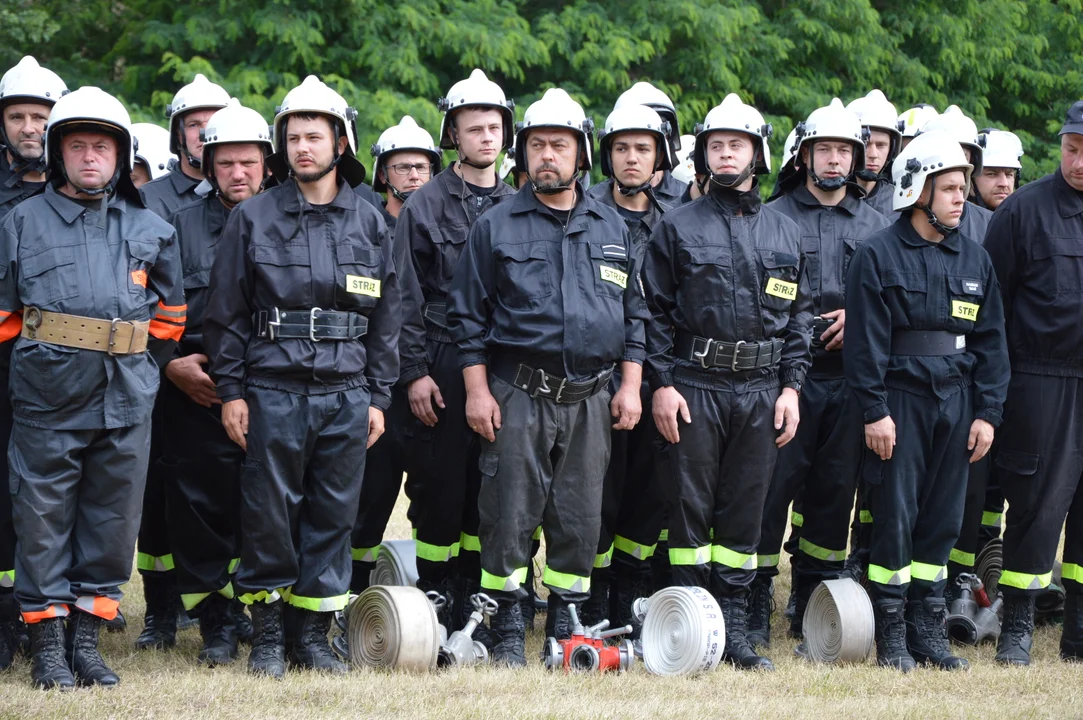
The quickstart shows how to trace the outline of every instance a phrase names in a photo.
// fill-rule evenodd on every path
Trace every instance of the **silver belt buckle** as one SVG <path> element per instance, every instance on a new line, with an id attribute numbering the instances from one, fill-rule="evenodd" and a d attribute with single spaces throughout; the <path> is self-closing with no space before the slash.
<path id="1" fill-rule="evenodd" d="M 276 328 L 280 327 L 281 324 L 279 308 L 275 307 L 271 310 L 272 318 L 267 321 L 267 338 L 272 341 L 276 339 Z"/>
<path id="2" fill-rule="evenodd" d="M 107 354 L 111 356 L 115 356 L 119 354 L 131 354 L 134 343 L 135 331 L 134 324 L 132 327 L 132 334 L 129 340 L 129 346 L 125 353 L 114 352 L 115 338 L 119 323 L 127 322 L 115 317 L 111 322 L 108 339 Z"/>
<path id="3" fill-rule="evenodd" d="M 715 339 L 706 339 L 705 347 L 702 353 L 696 353 L 693 347 L 692 358 L 694 360 L 698 360 L 700 364 L 704 369 L 708 369 L 707 356 L 712 354 L 712 350 L 716 344 Z"/>
<path id="4" fill-rule="evenodd" d="M 315 322 L 322 309 L 317 307 L 315 307 L 310 310 L 310 328 L 309 337 L 314 342 L 318 342 L 321 340 L 315 336 Z"/>
<path id="5" fill-rule="evenodd" d="M 562 397 L 562 393 L 568 383 L 567 378 L 562 378 L 554 397 L 554 401 L 559 403 Z"/>
<path id="6" fill-rule="evenodd" d="M 731 372 L 737 372 L 738 356 L 740 350 L 743 346 L 747 344 L 745 341 L 737 341 L 735 344 L 731 366 Z"/>

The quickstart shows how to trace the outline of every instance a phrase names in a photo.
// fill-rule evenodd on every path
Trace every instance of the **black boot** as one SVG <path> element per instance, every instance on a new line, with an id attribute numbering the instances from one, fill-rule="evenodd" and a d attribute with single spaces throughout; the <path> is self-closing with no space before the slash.
<path id="1" fill-rule="evenodd" d="M 610 589 L 614 617 L 616 626 L 632 626 L 633 630 L 626 638 L 635 641 L 639 639 L 643 624 L 633 611 L 634 600 L 650 597 L 653 591 L 652 587 L 653 575 L 649 564 L 645 562 L 639 567 L 627 567 L 615 564 L 612 584 Z"/>
<path id="2" fill-rule="evenodd" d="M 945 670 L 967 669 L 970 665 L 966 659 L 951 655 L 946 625 L 946 606 L 944 598 L 928 597 L 920 601 L 910 601 L 907 605 L 907 647 L 914 661 L 931 664 Z"/>
<path id="3" fill-rule="evenodd" d="M 167 649 L 175 646 L 177 629 L 177 616 L 175 603 L 176 589 L 173 573 L 144 573 L 143 578 L 143 590 L 146 603 L 145 625 L 143 630 L 135 641 L 135 647 L 139 649 Z"/>
<path id="4" fill-rule="evenodd" d="M 551 637 L 560 640 L 571 638 L 573 626 L 568 608 L 569 603 L 551 591 L 548 597 L 545 632 L 547 638 Z M 577 614 L 580 606 L 576 605 Z"/>
<path id="5" fill-rule="evenodd" d="M 358 595 L 369 587 L 371 574 L 376 565 L 375 561 L 354 561 L 352 564 L 352 569 L 350 587 L 350 592 Z"/>
<path id="6" fill-rule="evenodd" d="M 905 602 L 900 599 L 881 599 L 874 602 L 875 624 L 875 636 L 878 666 L 892 667 L 908 673 L 917 666 L 907 649 L 906 636 L 906 624 L 904 612 Z"/>
<path id="7" fill-rule="evenodd" d="M 790 621 L 789 636 L 796 639 L 803 639 L 803 620 L 806 609 L 813 593 L 820 583 L 820 578 L 804 574 L 800 574 L 796 577 L 793 591 L 794 603 L 794 614 Z"/>
<path id="8" fill-rule="evenodd" d="M 100 632 L 103 620 L 99 617 L 75 609 L 67 621 L 66 646 L 66 656 L 73 675 L 80 686 L 100 685 L 110 687 L 118 685 L 121 679 L 105 663 L 98 649 Z"/>
<path id="9" fill-rule="evenodd" d="M 437 582 L 420 579 L 416 582 L 416 587 L 426 593 L 435 592 L 445 599 L 445 605 L 437 611 L 438 622 L 446 629 L 449 636 L 457 629 L 456 624 L 457 591 L 452 580 L 447 577 Z"/>
<path id="10" fill-rule="evenodd" d="M 512 667 L 526 667 L 525 648 L 525 631 L 520 604 L 513 600 L 499 600 L 497 611 L 490 620 L 490 627 L 497 641 L 493 649 L 492 660 L 494 664 Z"/>
<path id="11" fill-rule="evenodd" d="M 747 607 L 746 630 L 746 637 L 749 644 L 754 648 L 759 647 L 766 648 L 770 647 L 771 617 L 774 608 L 773 587 L 773 578 L 757 574 L 750 586 Z"/>
<path id="12" fill-rule="evenodd" d="M 304 669 L 321 671 L 336 674 L 342 674 L 348 671 L 347 666 L 336 657 L 330 646 L 328 635 L 332 620 L 333 612 L 318 612 L 295 609 L 297 626 L 297 634 L 289 657 L 291 664 Z"/>
<path id="13" fill-rule="evenodd" d="M 55 617 L 30 624 L 28 628 L 31 641 L 31 679 L 34 686 L 43 689 L 70 689 L 74 687 L 75 681 L 66 659 L 63 618 Z"/>
<path id="14" fill-rule="evenodd" d="M 590 587 L 590 595 L 582 604 L 580 610 L 580 620 L 585 627 L 595 625 L 609 618 L 611 576 L 612 578 L 611 566 L 602 568 L 594 568 L 591 574 Z"/>
<path id="15" fill-rule="evenodd" d="M 1067 594 L 1065 598 L 1063 627 L 1060 648 L 1061 658 L 1066 661 L 1083 661 L 1083 596 L 1076 594 Z"/>
<path id="16" fill-rule="evenodd" d="M 283 601 L 277 601 L 272 603 L 257 602 L 252 604 L 249 609 L 252 615 L 254 633 L 251 651 L 248 662 L 248 669 L 251 674 L 266 675 L 279 680 L 285 676 L 285 647 L 283 619 Z"/>
<path id="17" fill-rule="evenodd" d="M 203 645 L 198 655 L 198 663 L 212 667 L 231 664 L 236 658 L 238 651 L 238 639 L 231 612 L 230 600 L 214 592 L 204 600 L 199 609 L 198 622 Z"/>
<path id="18" fill-rule="evenodd" d="M 537 612 L 536 599 L 532 579 L 528 578 L 527 582 L 522 585 L 522 589 L 525 591 L 526 595 L 519 600 L 524 626 L 528 631 L 533 631 Z M 493 640 L 495 643 L 495 636 Z"/>
<path id="19" fill-rule="evenodd" d="M 119 607 L 116 614 L 112 620 L 105 621 L 105 627 L 108 633 L 122 633 L 126 631 L 127 627 L 126 619 Z"/>
<path id="20" fill-rule="evenodd" d="M 736 668 L 770 671 L 775 669 L 773 664 L 768 658 L 757 655 L 747 637 L 746 613 L 747 607 L 748 590 L 742 588 L 717 598 L 723 614 L 726 635 L 723 659 L 730 661 Z"/>
<path id="21" fill-rule="evenodd" d="M 235 598 L 229 601 L 229 612 L 236 635 L 239 642 L 247 644 L 251 644 L 254 632 L 252 623 L 245 610 L 245 605 Z"/>
<path id="22" fill-rule="evenodd" d="M 18 629 L 20 622 L 20 616 L 18 604 L 15 599 L 13 592 L 0 592 L 0 671 L 6 670 L 13 664 L 15 655 L 19 648 Z"/>
<path id="23" fill-rule="evenodd" d="M 1010 595 L 1004 597 L 1002 624 L 997 648 L 996 661 L 1001 664 L 1026 666 L 1030 664 L 1030 653 L 1032 645 L 1034 626 L 1034 597 L 1030 595 L 1022 596 Z"/>

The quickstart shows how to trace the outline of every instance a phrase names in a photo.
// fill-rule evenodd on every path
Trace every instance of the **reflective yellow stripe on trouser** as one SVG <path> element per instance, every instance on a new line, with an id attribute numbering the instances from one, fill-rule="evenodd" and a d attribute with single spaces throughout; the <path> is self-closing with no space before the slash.
<path id="1" fill-rule="evenodd" d="M 938 582 L 947 578 L 947 567 L 912 561 L 911 566 L 911 574 L 913 579 L 929 582 Z"/>
<path id="2" fill-rule="evenodd" d="M 1002 514 L 1003 513 L 987 511 L 983 511 L 982 515 L 981 524 L 985 526 L 999 528 L 1001 524 Z"/>
<path id="3" fill-rule="evenodd" d="M 0 587 L 5 588 L 11 588 L 14 586 L 15 574 L 15 569 L 10 570 L 0 571 Z"/>
<path id="4" fill-rule="evenodd" d="M 757 564 L 758 568 L 774 568 L 778 566 L 780 561 L 780 554 L 773 554 L 769 555 L 757 554 Z"/>
<path id="5" fill-rule="evenodd" d="M 859 510 L 859 523 L 864 524 L 870 524 L 873 522 L 873 518 L 871 512 L 867 510 Z"/>
<path id="6" fill-rule="evenodd" d="M 966 567 L 974 567 L 976 560 L 975 554 L 962 551 L 956 548 L 953 548 L 950 553 L 949 558 L 950 561 Z"/>
<path id="7" fill-rule="evenodd" d="M 704 565 L 709 563 L 711 559 L 711 545 L 695 548 L 678 548 L 670 547 L 668 552 L 671 565 L 678 566 Z"/>
<path id="8" fill-rule="evenodd" d="M 724 565 L 731 568 L 745 570 L 755 570 L 757 566 L 757 556 L 755 553 L 749 554 L 741 553 L 730 549 L 720 545 L 714 545 L 711 549 L 711 559 L 713 563 Z"/>
<path id="9" fill-rule="evenodd" d="M 289 592 L 285 589 L 280 590 L 266 591 L 261 591 L 254 593 L 246 593 L 237 597 L 244 605 L 250 605 L 259 602 L 263 602 L 269 604 L 276 602 L 283 599 L 283 594 Z"/>
<path id="10" fill-rule="evenodd" d="M 896 570 L 892 570 L 875 564 L 868 565 L 868 577 L 871 582 L 883 585 L 901 586 L 909 584 L 911 579 L 911 567 L 907 566 Z"/>
<path id="11" fill-rule="evenodd" d="M 227 569 L 228 574 L 232 575 L 235 574 L 240 563 L 240 558 L 233 558 L 230 562 Z"/>
<path id="12" fill-rule="evenodd" d="M 646 545 L 640 544 L 619 535 L 614 536 L 614 548 L 619 551 L 632 557 L 638 560 L 644 561 L 650 559 L 654 554 L 658 544 Z"/>
<path id="13" fill-rule="evenodd" d="M 509 576 L 502 577 L 491 574 L 483 569 L 481 575 L 481 580 L 480 585 L 482 589 L 507 592 L 514 592 L 518 590 L 526 580 L 528 572 L 528 567 L 523 567 L 516 570 Z"/>
<path id="14" fill-rule="evenodd" d="M 804 537 L 799 538 L 799 550 L 809 556 L 827 562 L 833 562 L 840 563 L 845 561 L 846 557 L 846 550 L 831 550 L 817 545 L 809 541 Z"/>
<path id="15" fill-rule="evenodd" d="M 610 567 L 612 563 L 613 554 L 614 550 L 614 546 L 611 544 L 607 551 L 603 553 L 596 554 L 593 564 L 594 569 L 598 569 Z"/>
<path id="16" fill-rule="evenodd" d="M 197 593 L 181 594 L 181 598 L 183 606 L 186 611 L 190 611 L 200 604 L 205 599 L 213 593 L 207 592 Z M 235 594 L 231 582 L 217 592 L 228 599 L 233 599 Z"/>
<path id="17" fill-rule="evenodd" d="M 460 543 L 456 542 L 448 546 L 440 546 L 427 543 L 420 540 L 415 540 L 416 558 L 432 562 L 448 562 L 459 555 L 460 549 Z"/>
<path id="18" fill-rule="evenodd" d="M 795 527 L 803 527 L 804 519 L 802 514 L 797 512 L 791 512 L 791 524 Z"/>
<path id="19" fill-rule="evenodd" d="M 469 552 L 480 553 L 481 548 L 480 539 L 477 535 L 472 535 L 465 533 L 461 533 L 460 538 L 460 550 L 463 552 Z"/>
<path id="20" fill-rule="evenodd" d="M 364 562 L 375 563 L 379 555 L 380 547 L 361 548 L 351 548 L 351 557 L 353 562 Z"/>
<path id="21" fill-rule="evenodd" d="M 1051 584 L 1052 573 L 1048 572 L 1043 574 L 1031 574 L 1005 570 L 1003 571 L 999 580 L 999 585 L 1024 590 L 1039 590 L 1047 588 Z"/>
<path id="22" fill-rule="evenodd" d="M 141 552 L 137 552 L 137 559 L 136 563 L 138 570 L 150 572 L 165 572 L 175 570 L 174 560 L 172 554 L 156 557 Z"/>
<path id="23" fill-rule="evenodd" d="M 313 612 L 333 612 L 344 609 L 348 603 L 349 595 L 345 594 L 333 597 L 325 598 L 313 598 L 301 596 L 291 593 L 288 599 L 288 603 L 292 606 L 301 609 Z"/>
<path id="24" fill-rule="evenodd" d="M 555 588 L 575 592 L 588 593 L 590 589 L 590 578 L 559 572 L 547 566 L 543 574 L 542 580 L 543 584 Z"/>
<path id="25" fill-rule="evenodd" d="M 1083 566 L 1073 563 L 1063 563 L 1062 568 L 1062 581 L 1071 581 L 1079 584 L 1083 584 Z"/>

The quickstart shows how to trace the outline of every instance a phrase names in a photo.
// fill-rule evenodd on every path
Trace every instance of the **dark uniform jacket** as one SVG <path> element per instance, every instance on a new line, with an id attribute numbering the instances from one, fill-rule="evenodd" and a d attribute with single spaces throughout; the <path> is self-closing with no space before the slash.
<path id="1" fill-rule="evenodd" d="M 728 342 L 780 339 L 785 343 L 777 374 L 781 383 L 802 383 L 810 364 L 809 346 L 812 317 L 812 302 L 798 228 L 790 219 L 770 206 L 761 206 L 758 186 L 746 193 L 725 193 L 715 188 L 706 196 L 667 212 L 653 231 L 644 267 L 644 283 L 653 318 L 648 334 L 649 355 L 647 376 L 653 390 L 672 385 L 675 365 L 702 370 L 699 365 L 674 357 L 678 333 Z M 729 371 L 715 368 L 706 371 L 715 376 L 733 375 Z M 750 375 L 768 376 L 777 371 L 766 367 Z"/>
<path id="2" fill-rule="evenodd" d="M 819 316 L 844 307 L 846 274 L 856 248 L 868 237 L 891 224 L 886 218 L 850 191 L 837 206 L 823 206 L 803 184 L 767 205 L 785 215 L 798 224 L 812 299 L 813 314 Z M 842 354 L 838 351 L 827 352 L 813 337 L 813 361 L 810 374 L 842 377 Z"/>
<path id="3" fill-rule="evenodd" d="M 169 361 L 183 330 L 186 312 L 181 281 L 179 255 L 174 228 L 154 214 L 120 197 L 109 200 L 106 223 L 101 222 L 99 201 L 84 204 L 70 199 L 49 185 L 43 193 L 20 204 L 7 217 L 0 232 L 0 339 L 14 342 L 11 363 L 10 393 L 16 420 L 32 426 L 69 430 L 122 428 L 149 421 L 159 381 L 159 365 Z M 60 346 L 19 337 L 24 308 L 29 308 L 107 320 L 150 321 L 148 353 L 122 355 Z"/>
<path id="4" fill-rule="evenodd" d="M 1067 184 L 1058 168 L 1055 172 L 1022 187 L 1004 200 L 994 215 L 986 237 L 985 247 L 991 257 L 1004 299 L 1009 347 L 1013 371 L 1032 374 L 1079 378 L 1083 377 L 1083 332 L 1080 327 L 1083 320 L 1083 194 Z"/>
<path id="5" fill-rule="evenodd" d="M 180 251 L 184 290 L 188 309 L 185 330 L 178 349 L 178 356 L 206 353 L 203 337 L 203 323 L 208 301 L 212 266 L 219 250 L 222 232 L 230 212 L 213 193 L 195 202 L 184 206 L 171 216 L 171 223 L 176 230 Z"/>
<path id="6" fill-rule="evenodd" d="M 893 199 L 894 185 L 887 179 L 881 178 L 863 198 L 864 202 L 882 215 L 890 221 L 894 221 L 895 217 L 895 212 L 893 209 Z"/>
<path id="7" fill-rule="evenodd" d="M 8 154 L 4 146 L 0 145 L 0 223 L 2 223 L 6 216 L 16 205 L 24 200 L 37 194 L 43 190 L 45 182 L 28 182 L 12 171 L 8 158 Z"/>
<path id="8" fill-rule="evenodd" d="M 305 200 L 293 178 L 234 207 L 222 232 L 221 247 L 214 262 L 203 332 L 218 396 L 225 402 L 240 398 L 246 383 L 303 394 L 319 394 L 367 385 L 373 406 L 385 411 L 390 403 L 390 389 L 399 376 L 397 346 L 401 316 L 400 282 L 392 240 L 378 211 L 343 182 L 331 204 L 316 208 Z M 290 338 L 275 340 L 257 336 L 256 313 L 275 309 L 309 311 L 315 308 L 360 313 L 368 318 L 368 333 L 355 342 Z"/>
<path id="9" fill-rule="evenodd" d="M 964 212 L 960 220 L 959 231 L 965 236 L 983 245 L 993 213 L 988 209 L 967 201 L 964 206 Z"/>
<path id="10" fill-rule="evenodd" d="M 618 361 L 642 363 L 645 357 L 645 322 L 648 316 L 638 278 L 640 261 L 620 215 L 587 195 L 581 194 L 567 221 L 542 204 L 530 188 L 524 188 L 511 201 L 503 202 L 482 215 L 474 225 L 450 290 L 448 316 L 451 334 L 459 349 L 460 367 L 522 363 L 577 382 L 594 377 Z"/>
<path id="11" fill-rule="evenodd" d="M 970 384 L 975 387 L 974 416 L 999 426 L 1009 378 L 1002 303 L 992 263 L 980 245 L 957 230 L 938 243 L 928 242 L 917 233 L 906 214 L 901 216 L 893 225 L 869 238 L 857 251 L 850 266 L 846 295 L 847 323 L 844 350 L 846 377 L 864 413 L 865 424 L 874 422 L 888 415 L 887 387 L 944 400 Z M 965 336 L 966 352 L 952 355 L 897 355 L 892 352 L 892 332 L 901 330 L 940 331 Z"/>
<path id="12" fill-rule="evenodd" d="M 164 176 L 147 183 L 140 188 L 140 193 L 147 209 L 151 210 L 167 221 L 178 209 L 197 200 L 203 197 L 195 191 L 202 181 L 188 177 L 181 171 L 179 163 L 173 163 L 168 173 Z"/>
<path id="13" fill-rule="evenodd" d="M 653 203 L 648 203 L 647 213 L 642 218 L 630 219 L 620 214 L 620 210 L 612 194 L 614 183 L 614 179 L 609 179 L 590 188 L 588 194 L 599 202 L 612 208 L 619 214 L 627 227 L 638 257 L 642 257 L 650 238 L 651 231 L 663 215 Z"/>
<path id="14" fill-rule="evenodd" d="M 412 194 L 401 210 L 396 230 L 396 241 L 403 243 L 412 257 L 415 272 L 421 291 L 420 303 L 446 303 L 450 286 L 471 229 L 480 215 L 517 193 L 512 186 L 498 181 L 495 190 L 488 196 L 476 196 L 455 172 L 453 166 L 449 166 Z M 406 383 L 429 374 L 424 322 L 406 323 L 403 329 L 405 336 L 402 341 L 402 381 Z"/>

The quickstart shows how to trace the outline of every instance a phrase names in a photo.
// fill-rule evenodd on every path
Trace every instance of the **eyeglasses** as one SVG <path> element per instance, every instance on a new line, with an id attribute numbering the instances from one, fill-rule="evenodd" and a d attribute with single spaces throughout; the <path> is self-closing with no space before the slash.
<path id="1" fill-rule="evenodd" d="M 432 167 L 432 163 L 417 163 L 415 164 L 403 163 L 388 166 L 396 175 L 403 176 L 409 175 L 412 171 L 416 171 L 420 176 L 426 176 L 431 174 Z"/>

